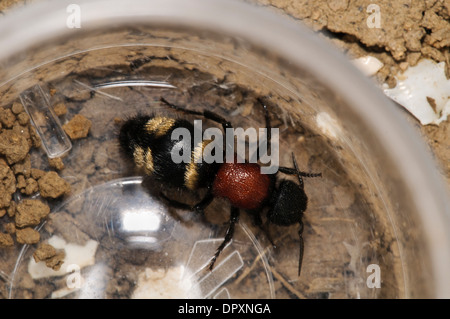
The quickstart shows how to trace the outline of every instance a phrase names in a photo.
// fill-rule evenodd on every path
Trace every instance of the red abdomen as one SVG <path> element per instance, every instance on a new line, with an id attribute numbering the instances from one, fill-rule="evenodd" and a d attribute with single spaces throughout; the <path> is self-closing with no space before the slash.
<path id="1" fill-rule="evenodd" d="M 234 207 L 250 210 L 259 208 L 268 197 L 269 195 L 271 180 L 270 176 L 266 174 L 261 174 L 259 165 L 254 163 L 225 163 L 224 162 L 217 173 L 213 186 L 213 192 L 215 196 L 220 197 L 227 198 Z"/>

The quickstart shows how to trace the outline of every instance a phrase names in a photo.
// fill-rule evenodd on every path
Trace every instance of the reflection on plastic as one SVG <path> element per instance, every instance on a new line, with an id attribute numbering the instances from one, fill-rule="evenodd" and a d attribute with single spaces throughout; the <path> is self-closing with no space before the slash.
<path id="1" fill-rule="evenodd" d="M 237 272 L 243 265 L 243 261 L 238 251 L 234 251 L 231 255 L 227 257 L 224 261 L 215 267 L 212 272 L 203 277 L 197 284 L 199 286 L 204 298 L 208 297 L 219 287 L 223 284 Z"/>
<path id="2" fill-rule="evenodd" d="M 156 233 L 160 231 L 162 220 L 160 212 L 152 209 L 153 208 L 135 207 L 137 208 L 132 208 L 121 211 L 121 231 L 128 234 L 126 238 L 128 243 L 143 246 L 159 242 Z M 151 235 L 155 233 L 155 237 Z"/>
<path id="3" fill-rule="evenodd" d="M 213 299 L 231 299 L 228 289 L 224 288 L 222 289 L 217 293 L 213 296 Z"/>
<path id="4" fill-rule="evenodd" d="M 127 207 L 119 212 L 114 230 L 129 244 L 136 248 L 152 249 L 152 245 L 156 244 L 154 248 L 169 238 L 173 227 L 172 221 L 168 220 L 166 213 L 166 208 L 159 202 L 152 197 L 148 196 L 146 197 L 142 196 L 145 200 L 137 202 L 132 200 L 126 201 Z"/>
<path id="5" fill-rule="evenodd" d="M 201 291 L 201 298 L 208 298 L 231 277 L 242 268 L 244 264 L 241 256 L 238 251 L 235 250 L 221 262 L 216 265 L 213 270 L 198 280 L 197 284 L 192 287 L 192 291 Z M 198 240 L 194 245 L 186 267 L 189 271 L 188 273 L 192 276 L 198 273 L 207 266 L 219 244 L 223 242 L 223 238 L 219 239 Z M 213 296 L 215 298 L 230 298 L 229 292 L 225 288 Z M 229 249 L 229 245 L 227 245 L 224 250 Z"/>
<path id="6" fill-rule="evenodd" d="M 59 120 L 50 105 L 49 99 L 48 99 L 40 85 L 36 85 L 31 88 L 23 92 L 20 96 L 20 100 L 29 116 L 32 124 L 35 128 L 42 142 L 42 144 L 49 158 L 60 157 L 70 150 L 72 146 L 70 140 L 62 128 Z"/>
<path id="7" fill-rule="evenodd" d="M 175 88 L 177 87 L 167 82 L 156 81 L 142 80 L 123 80 L 119 81 L 113 81 L 95 85 L 94 89 L 103 88 L 123 87 L 138 86 L 144 86 L 156 88 Z"/>
<path id="8" fill-rule="evenodd" d="M 115 180 L 89 189 L 63 205 L 60 209 L 67 205 L 83 205 L 84 212 L 93 216 L 93 219 L 97 219 L 103 224 L 104 228 L 108 233 L 108 237 L 112 240 L 117 237 L 122 239 L 131 248 L 157 249 L 161 243 L 169 239 L 175 223 L 168 217 L 167 208 L 160 201 L 149 194 L 145 189 L 141 187 L 142 177 L 133 177 Z"/>
<path id="9" fill-rule="evenodd" d="M 84 283 L 80 290 L 79 299 L 97 299 L 104 298 L 107 284 L 109 279 L 108 269 L 107 266 L 102 263 L 99 263 L 91 267 L 88 273 Z"/>
<path id="10" fill-rule="evenodd" d="M 122 219 L 122 227 L 124 231 L 155 231 L 159 230 L 161 223 L 161 216 L 151 210 L 144 208 L 135 208 L 121 211 Z"/>

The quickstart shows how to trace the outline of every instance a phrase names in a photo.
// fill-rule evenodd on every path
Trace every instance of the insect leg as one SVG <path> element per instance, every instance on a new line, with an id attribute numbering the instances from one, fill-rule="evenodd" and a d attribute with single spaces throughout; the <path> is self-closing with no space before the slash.
<path id="1" fill-rule="evenodd" d="M 288 175 L 294 175 L 299 174 L 304 177 L 322 177 L 322 173 L 311 173 L 300 171 L 298 171 L 292 168 L 284 167 L 279 167 L 279 171 Z"/>
<path id="2" fill-rule="evenodd" d="M 278 170 L 283 173 L 285 174 L 292 175 L 297 175 L 299 182 L 301 188 L 303 189 L 304 185 L 302 177 L 321 177 L 323 173 L 309 173 L 303 172 L 298 169 L 298 166 L 293 152 L 292 154 L 292 158 L 294 166 L 294 168 L 283 167 L 279 167 Z"/>
<path id="3" fill-rule="evenodd" d="M 239 219 L 239 209 L 235 207 L 231 207 L 231 211 L 229 224 L 224 240 L 220 246 L 218 248 L 209 265 L 209 270 L 212 270 L 216 261 L 218 257 L 222 251 L 231 240 L 234 234 L 235 226 Z"/>
<path id="4" fill-rule="evenodd" d="M 276 245 L 275 245 L 269 230 L 268 223 L 263 223 L 261 216 L 261 213 L 262 209 L 258 209 L 260 210 L 251 211 L 247 211 L 252 215 L 254 225 L 259 227 L 264 233 L 271 244 L 275 249 L 276 247 Z"/>
<path id="5" fill-rule="evenodd" d="M 299 244 L 299 261 L 298 272 L 298 276 L 300 276 L 302 264 L 303 256 L 304 252 L 304 248 L 303 231 L 303 227 L 304 229 L 303 223 L 301 220 L 299 223 L 300 227 L 298 232 L 299 236 L 300 243 Z"/>
<path id="6" fill-rule="evenodd" d="M 214 194 L 212 192 L 212 188 L 209 188 L 208 191 L 202 200 L 198 203 L 193 206 L 193 210 L 195 211 L 203 214 L 204 213 L 204 209 L 211 203 L 214 198 Z"/>
<path id="7" fill-rule="evenodd" d="M 267 148 L 271 141 L 271 128 L 272 130 L 271 121 L 268 109 L 266 105 L 262 100 L 261 98 L 257 98 L 258 102 L 261 104 L 264 109 L 265 114 L 266 132 L 266 142 L 265 140 L 266 146 L 266 151 L 267 153 Z M 257 158 L 261 158 L 260 149 L 261 141 L 259 141 L 255 155 L 259 157 Z"/>
<path id="8" fill-rule="evenodd" d="M 181 107 L 171 103 L 166 100 L 165 98 L 161 97 L 159 100 L 175 110 L 183 112 L 187 114 L 203 116 L 207 119 L 214 121 L 222 125 L 223 129 L 226 130 L 226 128 L 232 128 L 232 124 L 231 123 L 215 113 L 207 110 L 202 112 L 190 110 L 185 109 Z"/>
<path id="9" fill-rule="evenodd" d="M 166 201 L 167 201 L 169 205 L 175 208 L 179 209 L 188 210 L 192 210 L 192 207 L 189 205 L 169 198 L 162 192 L 160 192 L 160 196 Z"/>
<path id="10" fill-rule="evenodd" d="M 203 214 L 204 213 L 204 209 L 211 203 L 214 198 L 214 196 L 211 190 L 208 190 L 207 194 L 204 197 L 200 202 L 192 206 L 175 200 L 169 198 L 162 192 L 160 192 L 160 196 L 166 201 L 168 202 L 170 206 L 180 209 L 187 210 L 195 211 Z"/>

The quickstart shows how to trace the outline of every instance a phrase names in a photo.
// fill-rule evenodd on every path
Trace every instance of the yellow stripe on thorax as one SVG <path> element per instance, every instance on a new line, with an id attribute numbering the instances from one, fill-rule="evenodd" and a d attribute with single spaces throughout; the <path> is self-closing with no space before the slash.
<path id="1" fill-rule="evenodd" d="M 138 168 L 144 168 L 146 174 L 151 175 L 154 171 L 153 160 L 152 153 L 150 147 L 145 150 L 141 147 L 140 146 L 136 146 L 134 151 L 133 154 L 134 160 Z"/>
<path id="2" fill-rule="evenodd" d="M 184 175 L 185 186 L 191 190 L 195 190 L 197 186 L 198 178 L 199 178 L 197 168 L 197 162 L 202 160 L 204 148 L 213 140 L 204 140 L 197 144 L 191 154 L 191 159 L 188 165 Z"/>
<path id="3" fill-rule="evenodd" d="M 173 126 L 175 122 L 175 120 L 171 118 L 163 117 L 155 117 L 151 119 L 145 124 L 145 129 L 149 134 L 153 134 L 157 137 L 160 137 L 167 133 Z"/>

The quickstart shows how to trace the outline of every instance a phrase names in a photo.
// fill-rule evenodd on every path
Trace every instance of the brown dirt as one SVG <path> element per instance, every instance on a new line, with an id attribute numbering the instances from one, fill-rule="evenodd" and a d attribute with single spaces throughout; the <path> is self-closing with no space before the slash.
<path id="1" fill-rule="evenodd" d="M 47 203 L 38 199 L 32 199 L 37 193 L 43 198 L 54 199 L 70 193 L 70 185 L 54 171 L 44 171 L 36 168 L 32 168 L 30 151 L 40 145 L 40 141 L 30 123 L 29 116 L 25 113 L 21 103 L 15 102 L 8 108 L 1 108 L 0 113 L 0 219 L 0 245 L 1 249 L 22 244 L 34 245 L 40 242 L 40 233 L 35 228 L 50 214 L 50 208 Z M 56 169 L 61 169 L 65 167 L 60 159 L 49 160 L 50 166 Z M 51 262 L 49 267 L 56 267 L 61 262 L 56 260 Z"/>
<path id="2" fill-rule="evenodd" d="M 45 173 L 38 181 L 39 189 L 41 196 L 45 198 L 56 198 L 70 193 L 70 185 L 54 171 L 50 171 Z"/>
<path id="3" fill-rule="evenodd" d="M 51 268 L 56 271 L 59 270 L 63 262 L 65 256 L 64 252 L 57 251 L 54 247 L 48 244 L 42 242 L 36 250 L 33 255 L 33 257 L 36 263 L 40 261 L 44 261 L 46 263 L 47 267 Z"/>
<path id="4" fill-rule="evenodd" d="M 87 136 L 91 127 L 91 121 L 89 120 L 85 117 L 83 115 L 77 114 L 67 123 L 62 126 L 64 130 L 67 134 L 72 140 L 77 139 L 83 138 Z"/>

